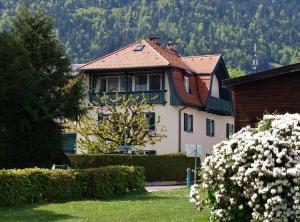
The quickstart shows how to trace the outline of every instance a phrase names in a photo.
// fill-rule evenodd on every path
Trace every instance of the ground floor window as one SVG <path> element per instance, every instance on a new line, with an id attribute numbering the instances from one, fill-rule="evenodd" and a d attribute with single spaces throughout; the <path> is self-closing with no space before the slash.
<path id="1" fill-rule="evenodd" d="M 185 113 L 184 114 L 184 131 L 192 133 L 190 132 L 193 132 L 193 115 Z"/>
<path id="2" fill-rule="evenodd" d="M 215 121 L 211 119 L 206 119 L 206 135 L 212 137 L 215 135 Z"/>
<path id="3" fill-rule="evenodd" d="M 153 112 L 149 112 L 145 114 L 147 119 L 147 123 L 149 127 L 150 132 L 151 131 L 154 131 L 155 129 L 155 121 L 156 123 L 155 118 L 155 113 Z"/>
<path id="4" fill-rule="evenodd" d="M 234 130 L 234 125 L 232 124 L 226 123 L 226 138 L 228 138 L 233 134 Z"/>

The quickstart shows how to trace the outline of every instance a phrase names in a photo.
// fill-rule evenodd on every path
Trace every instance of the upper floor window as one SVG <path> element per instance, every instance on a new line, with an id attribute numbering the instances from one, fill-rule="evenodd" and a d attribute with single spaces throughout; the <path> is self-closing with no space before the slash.
<path id="1" fill-rule="evenodd" d="M 108 92 L 118 92 L 119 90 L 119 77 L 108 77 L 108 81 L 107 79 L 108 85 Z"/>
<path id="2" fill-rule="evenodd" d="M 132 91 L 132 76 L 128 75 L 129 76 L 124 75 L 122 76 L 108 76 L 100 77 L 96 78 L 95 83 L 95 91 L 96 93 L 111 92 L 125 92 L 127 88 L 129 90 L 127 91 Z"/>
<path id="3" fill-rule="evenodd" d="M 149 75 L 149 90 L 152 91 L 152 90 L 154 91 L 161 90 L 161 75 L 159 74 L 152 74 L 154 75 Z"/>
<path id="4" fill-rule="evenodd" d="M 211 119 L 206 119 L 206 135 L 212 137 L 215 135 L 215 121 Z"/>
<path id="5" fill-rule="evenodd" d="M 185 113 L 184 114 L 184 131 L 189 132 L 193 132 L 193 115 Z"/>
<path id="6" fill-rule="evenodd" d="M 162 79 L 161 74 L 150 74 L 146 75 L 142 74 L 143 75 L 139 74 L 135 75 L 135 91 L 157 91 L 162 89 Z"/>
<path id="7" fill-rule="evenodd" d="M 146 91 L 147 89 L 147 75 L 136 75 L 135 78 L 135 91 Z"/>
<path id="8" fill-rule="evenodd" d="M 189 78 L 188 76 L 184 76 L 184 85 L 186 93 L 190 93 L 190 89 Z"/>
<path id="9" fill-rule="evenodd" d="M 228 138 L 233 134 L 234 130 L 234 125 L 232 124 L 226 123 L 226 138 Z"/>

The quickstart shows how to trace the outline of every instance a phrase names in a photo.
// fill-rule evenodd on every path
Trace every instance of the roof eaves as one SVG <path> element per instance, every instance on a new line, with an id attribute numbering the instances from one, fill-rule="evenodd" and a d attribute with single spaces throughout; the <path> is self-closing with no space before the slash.
<path id="1" fill-rule="evenodd" d="M 249 83 L 260 80 L 278 76 L 283 75 L 288 73 L 292 73 L 298 71 L 300 71 L 300 63 L 295 63 L 297 64 L 293 64 L 277 68 L 260 72 L 251 74 L 249 74 L 239 77 L 231 79 L 223 80 L 222 83 L 222 87 L 225 88 L 230 88 L 238 85 L 242 85 L 248 83 Z"/>

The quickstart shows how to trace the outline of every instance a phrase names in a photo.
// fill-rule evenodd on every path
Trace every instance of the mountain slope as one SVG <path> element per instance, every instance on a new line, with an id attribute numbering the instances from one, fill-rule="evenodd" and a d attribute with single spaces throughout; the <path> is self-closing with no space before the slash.
<path id="1" fill-rule="evenodd" d="M 30 3 L 36 3 L 42 5 L 51 14 L 55 17 L 60 38 L 65 43 L 66 51 L 75 62 L 85 62 L 112 51 L 137 39 L 146 38 L 150 35 L 158 35 L 165 43 L 170 39 L 179 43 L 181 53 L 188 55 L 222 53 L 228 65 L 235 68 L 239 67 L 248 71 L 252 69 L 253 45 L 257 42 L 260 69 L 267 68 L 269 63 L 289 64 L 298 60 L 300 56 L 300 5 L 299 0 L 287 0 L 283 1 L 275 0 L 233 0 L 229 1 L 211 0 L 91 0 L 29 0 Z M 14 10 L 19 0 L 0 0 L 0 27 L 6 28 L 8 24 L 8 18 L 14 14 Z"/>

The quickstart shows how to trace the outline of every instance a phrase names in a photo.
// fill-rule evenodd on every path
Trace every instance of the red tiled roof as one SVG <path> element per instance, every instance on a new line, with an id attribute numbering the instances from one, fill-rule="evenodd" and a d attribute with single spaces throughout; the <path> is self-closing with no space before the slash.
<path id="1" fill-rule="evenodd" d="M 79 69 L 84 70 L 90 70 L 113 69 L 136 68 L 161 67 L 175 67 L 172 71 L 172 78 L 179 97 L 186 104 L 195 105 L 197 106 L 206 105 L 209 93 L 211 82 L 211 73 L 213 73 L 222 55 L 215 55 L 193 56 L 185 57 L 172 50 L 159 46 L 159 45 L 147 40 L 140 40 L 111 53 L 88 63 L 84 65 Z M 188 71 L 195 74 L 189 77 L 191 93 L 186 93 L 184 86 L 184 82 L 183 77 L 186 71 Z M 133 51 L 139 45 L 144 45 L 144 48 L 140 51 Z"/>
<path id="2" fill-rule="evenodd" d="M 194 72 L 198 74 L 211 74 L 214 70 L 217 64 L 221 57 L 221 55 L 205 55 L 203 56 L 197 56 L 181 57 L 182 61 Z"/>
<path id="3" fill-rule="evenodd" d="M 198 74 L 209 73 L 213 72 L 217 63 L 221 56 L 220 55 L 200 56 L 184 57 L 174 51 L 160 46 L 147 40 L 140 40 L 120 49 L 109 54 L 92 61 L 84 65 L 79 69 L 84 70 L 107 69 L 137 68 L 150 67 L 156 67 L 171 66 L 183 69 L 188 71 L 193 72 Z M 145 47 L 140 51 L 133 51 L 139 45 L 144 45 Z"/>

